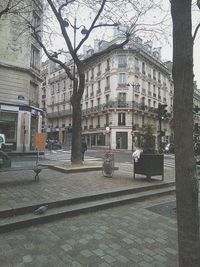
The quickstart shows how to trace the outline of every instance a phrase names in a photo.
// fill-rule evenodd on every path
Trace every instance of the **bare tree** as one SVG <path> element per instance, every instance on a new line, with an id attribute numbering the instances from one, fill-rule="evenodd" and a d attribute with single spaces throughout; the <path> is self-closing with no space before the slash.
<path id="1" fill-rule="evenodd" d="M 173 23 L 173 69 L 174 91 L 174 128 L 175 140 L 176 190 L 177 218 L 178 224 L 179 265 L 179 266 L 184 267 L 190 266 L 195 267 L 200 266 L 200 247 L 199 224 L 198 195 L 199 188 L 193 149 L 193 66 L 193 45 L 194 35 L 192 37 L 191 0 L 173 0 L 171 3 L 171 11 Z"/>
<path id="2" fill-rule="evenodd" d="M 105 50 L 92 56 L 97 57 L 116 49 L 121 48 L 129 41 L 131 34 L 135 33 L 138 31 L 146 32 L 147 26 L 152 35 L 153 33 L 152 28 L 158 24 L 154 23 L 151 24 L 147 23 L 146 25 L 142 19 L 148 11 L 158 7 L 158 3 L 154 4 L 152 3 L 162 1 L 160 0 L 149 1 L 127 0 L 47 0 L 42 2 L 45 12 L 43 20 L 43 26 L 38 25 L 34 25 L 30 15 L 33 10 L 33 5 L 35 9 L 40 2 L 33 0 L 28 0 L 24 1 L 20 0 L 16 1 L 12 0 L 0 0 L 0 11 L 1 16 L 7 13 L 11 13 L 20 16 L 21 19 L 25 21 L 20 30 L 20 35 L 25 33 L 31 29 L 34 36 L 37 41 L 43 49 L 48 58 L 62 67 L 68 76 L 73 82 L 73 93 L 71 99 L 71 103 L 73 108 L 72 119 L 72 163 L 80 163 L 81 161 L 80 145 L 81 135 L 81 101 L 85 85 L 85 68 L 87 61 L 82 60 L 79 55 L 79 50 L 88 40 L 94 31 L 95 30 L 109 28 L 121 24 L 128 26 L 123 33 L 124 37 L 117 43 L 112 45 Z M 56 33 L 56 28 L 59 28 L 61 37 L 63 38 L 67 53 L 69 53 L 74 64 L 74 68 L 72 71 L 67 64 L 59 58 L 60 51 L 55 49 L 48 49 L 49 46 L 43 37 L 48 34 L 48 41 L 52 35 L 54 38 Z M 89 10 L 87 20 L 87 31 L 84 27 L 84 37 L 77 42 L 70 34 L 81 26 L 76 24 L 76 13 L 79 8 L 87 9 Z M 28 3 L 29 7 L 21 13 L 21 9 L 25 2 Z M 71 32 L 68 26 L 72 27 Z M 69 22 L 74 20 L 74 24 Z"/>
<path id="3" fill-rule="evenodd" d="M 24 13 L 26 9 L 26 8 L 30 6 L 26 1 L 20 0 L 15 0 L 17 1 L 11 0 L 0 0 L 0 18 L 4 17 L 2 16 L 8 14 L 13 14 L 18 15 L 16 14 Z"/>
<path id="4" fill-rule="evenodd" d="M 147 5 L 147 1 L 143 2 L 136 0 L 132 1 L 128 0 L 120 1 L 122 0 L 106 0 L 96 1 L 86 0 L 88 1 L 80 0 L 46 0 L 46 8 L 50 10 L 53 14 L 53 16 L 58 24 L 66 47 L 74 63 L 74 70 L 72 71 L 66 63 L 60 60 L 59 54 L 62 52 L 58 51 L 51 52 L 41 39 L 37 30 L 32 27 L 34 35 L 36 39 L 43 49 L 48 58 L 62 67 L 73 82 L 73 93 L 71 99 L 71 103 L 73 108 L 72 119 L 72 158 L 71 156 L 72 163 L 81 163 L 80 140 L 81 142 L 81 119 L 82 115 L 81 108 L 81 101 L 85 85 L 85 69 L 87 61 L 82 60 L 79 56 L 79 50 L 88 40 L 94 30 L 102 29 L 119 25 L 119 23 L 126 24 L 129 20 L 129 25 L 124 32 L 124 36 L 120 42 L 113 44 L 105 50 L 93 55 L 93 57 L 97 57 L 116 49 L 122 48 L 129 41 L 131 34 L 137 32 L 140 24 L 140 31 L 145 31 L 146 27 L 153 28 L 154 24 L 146 24 L 140 20 L 147 12 L 155 7 L 150 0 Z M 76 22 L 75 14 L 80 6 L 85 8 L 89 8 L 88 18 L 90 18 L 90 23 L 87 23 L 87 31 L 84 27 L 84 36 L 76 45 L 76 41 L 70 35 L 69 26 L 71 26 L 74 32 L 78 28 Z M 127 15 L 131 9 L 132 17 Z M 74 19 L 74 23 L 70 23 L 70 18 Z M 75 67 L 76 69 L 77 75 L 75 75 Z"/>

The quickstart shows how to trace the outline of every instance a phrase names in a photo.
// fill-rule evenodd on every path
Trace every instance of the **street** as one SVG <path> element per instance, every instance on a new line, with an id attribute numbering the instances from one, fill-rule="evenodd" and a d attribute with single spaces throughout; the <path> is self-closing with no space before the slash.
<path id="1" fill-rule="evenodd" d="M 71 155 L 71 150 L 62 149 L 60 150 L 54 150 L 50 151 L 46 150 L 44 155 L 40 155 L 39 162 L 42 163 L 50 164 L 54 162 L 55 161 L 70 161 Z M 123 150 L 118 150 L 114 151 L 111 151 L 114 153 L 115 163 L 121 167 L 123 168 L 124 167 L 131 170 L 132 172 L 132 153 L 131 151 Z M 104 157 L 104 155 L 107 150 L 88 149 L 85 154 L 85 161 L 101 161 Z M 26 166 L 34 165 L 36 161 L 36 157 L 30 156 L 28 157 L 22 157 L 14 158 L 12 161 L 12 165 L 13 167 Z M 167 168 L 174 169 L 175 166 L 174 155 L 170 154 L 165 154 L 164 157 L 164 168 Z"/>

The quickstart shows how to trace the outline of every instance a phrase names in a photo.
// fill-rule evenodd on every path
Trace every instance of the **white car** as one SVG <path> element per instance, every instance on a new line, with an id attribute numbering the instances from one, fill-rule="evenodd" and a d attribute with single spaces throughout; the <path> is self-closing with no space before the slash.
<path id="1" fill-rule="evenodd" d="M 5 135 L 4 134 L 0 134 L 0 149 L 2 149 L 2 144 L 5 144 Z"/>

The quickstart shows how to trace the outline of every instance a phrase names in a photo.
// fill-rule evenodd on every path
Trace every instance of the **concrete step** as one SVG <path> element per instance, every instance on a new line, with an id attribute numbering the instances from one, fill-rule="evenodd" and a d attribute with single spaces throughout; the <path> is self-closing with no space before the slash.
<path id="1" fill-rule="evenodd" d="M 136 201 L 140 201 L 148 198 L 173 193 L 175 192 L 175 186 L 170 183 L 166 183 L 161 186 L 160 184 L 139 188 L 135 188 L 116 191 L 110 192 L 105 192 L 100 194 L 86 195 L 79 198 L 73 198 L 49 203 L 43 203 L 40 205 L 35 205 L 24 207 L 19 208 L 14 210 L 8 210 L 0 211 L 1 218 L 0 223 L 0 233 L 6 232 L 38 224 L 45 223 L 56 220 L 61 218 L 65 218 L 75 216 L 81 214 L 104 209 L 109 208 L 116 206 L 123 205 Z M 40 215 L 36 215 L 32 212 L 40 206 L 46 205 L 48 204 L 48 208 L 46 213 Z"/>

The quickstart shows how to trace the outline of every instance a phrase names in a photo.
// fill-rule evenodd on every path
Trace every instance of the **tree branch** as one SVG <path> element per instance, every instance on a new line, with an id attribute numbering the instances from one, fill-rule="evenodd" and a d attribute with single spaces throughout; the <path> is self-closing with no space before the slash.
<path id="1" fill-rule="evenodd" d="M 57 54 L 55 52 L 54 55 L 51 55 L 48 51 L 45 46 L 40 39 L 40 37 L 39 37 L 37 32 L 35 31 L 34 27 L 30 26 L 33 29 L 34 33 L 33 32 L 34 37 L 38 43 L 42 48 L 48 58 L 52 61 L 58 64 L 64 69 L 68 76 L 71 80 L 75 80 L 75 78 L 72 74 L 70 70 L 70 68 L 69 68 L 60 60 L 56 58 Z"/>
<path id="2" fill-rule="evenodd" d="M 11 0 L 9 0 L 5 8 L 3 8 L 0 12 L 0 18 L 5 14 L 9 12 L 10 8 Z"/>
<path id="3" fill-rule="evenodd" d="M 75 52 L 77 52 L 85 41 L 87 40 L 92 30 L 93 30 L 96 23 L 102 12 L 107 1 L 108 0 L 103 0 L 101 4 L 101 6 L 96 16 L 91 24 L 91 25 L 88 30 L 86 35 L 85 36 L 80 42 L 75 49 Z"/>
<path id="4" fill-rule="evenodd" d="M 70 39 L 68 34 L 67 33 L 67 32 L 64 25 L 64 21 L 62 17 L 56 9 L 55 6 L 51 0 L 47 0 L 52 10 L 58 21 L 60 25 L 61 30 L 66 44 L 72 57 L 74 61 L 77 65 L 81 62 L 80 61 L 76 53 L 75 48 L 74 50 Z"/>
<path id="5" fill-rule="evenodd" d="M 194 34 L 192 40 L 193 38 L 193 43 L 195 39 L 197 34 L 200 27 L 200 22 L 195 29 Z"/>

